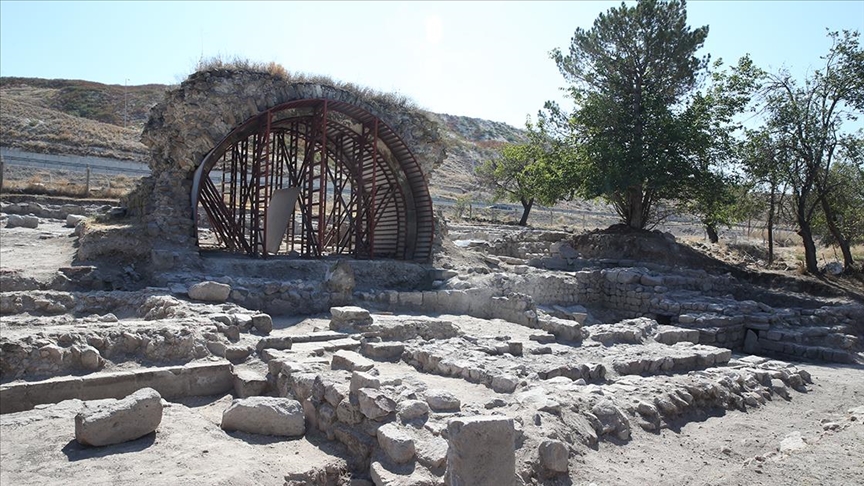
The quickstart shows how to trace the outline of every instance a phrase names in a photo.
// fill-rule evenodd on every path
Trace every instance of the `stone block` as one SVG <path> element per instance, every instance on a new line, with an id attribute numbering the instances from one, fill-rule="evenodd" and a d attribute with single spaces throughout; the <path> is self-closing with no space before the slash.
<path id="1" fill-rule="evenodd" d="M 358 371 L 363 372 L 371 370 L 375 366 L 374 362 L 353 351 L 343 350 L 339 350 L 332 356 L 331 365 L 331 369 L 336 370 Z"/>
<path id="2" fill-rule="evenodd" d="M 190 298 L 203 301 L 221 303 L 227 300 L 231 291 L 231 287 L 229 285 L 211 281 L 205 281 L 193 285 L 188 289 L 187 293 Z"/>
<path id="3" fill-rule="evenodd" d="M 403 464 L 413 459 L 415 454 L 415 445 L 412 437 L 393 422 L 382 426 L 377 429 L 377 436 L 378 444 L 389 458 L 394 462 L 398 464 Z"/>
<path id="4" fill-rule="evenodd" d="M 362 372 L 355 371 L 352 374 L 350 382 L 350 392 L 355 393 L 362 388 L 380 388 L 381 384 L 379 379 L 375 376 Z"/>
<path id="5" fill-rule="evenodd" d="M 234 392 L 236 397 L 241 398 L 245 398 L 262 395 L 266 390 L 269 384 L 267 378 L 263 373 L 257 372 L 251 369 L 244 368 L 242 369 L 235 369 L 233 373 L 234 377 Z"/>
<path id="6" fill-rule="evenodd" d="M 514 485 L 515 471 L 515 432 L 513 420 L 507 417 L 496 416 L 457 417 L 449 421 L 447 428 L 449 449 L 447 453 L 445 483 L 452 486 L 497 485 Z"/>
<path id="7" fill-rule="evenodd" d="M 384 418 L 396 410 L 396 402 L 380 390 L 372 388 L 362 388 L 357 391 L 357 398 L 360 409 L 364 416 L 372 420 L 379 420 Z"/>
<path id="8" fill-rule="evenodd" d="M 110 399 L 89 402 L 85 402 L 85 408 L 75 416 L 75 437 L 80 444 L 90 446 L 105 446 L 134 440 L 155 431 L 161 422 L 162 416 L 162 399 L 160 394 L 152 388 L 143 388 L 120 400 Z"/>
<path id="9" fill-rule="evenodd" d="M 392 360 L 399 359 L 404 351 L 404 344 L 392 342 L 366 342 L 361 347 L 361 353 L 370 358 L 378 360 Z"/>
<path id="10" fill-rule="evenodd" d="M 305 432 L 305 416 L 302 406 L 298 401 L 286 398 L 256 396 L 243 399 L 235 399 L 229 407 L 223 412 L 221 424 L 222 429 L 229 431 L 239 431 L 256 434 L 295 437 L 302 436 Z"/>

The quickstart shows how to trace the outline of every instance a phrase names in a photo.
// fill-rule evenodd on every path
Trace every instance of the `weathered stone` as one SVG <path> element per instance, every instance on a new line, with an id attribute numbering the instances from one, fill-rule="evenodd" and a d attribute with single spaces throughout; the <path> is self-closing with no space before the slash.
<path id="1" fill-rule="evenodd" d="M 745 337 L 744 344 L 744 352 L 750 354 L 756 354 L 760 352 L 760 347 L 758 341 L 758 337 L 756 333 L 752 330 L 747 330 Z"/>
<path id="2" fill-rule="evenodd" d="M 81 365 L 85 370 L 94 371 L 100 368 L 104 362 L 98 350 L 91 346 L 84 346 L 80 353 L 80 361 Z"/>
<path id="3" fill-rule="evenodd" d="M 362 388 L 357 391 L 358 404 L 363 415 L 372 420 L 380 420 L 396 410 L 396 402 L 385 394 L 379 390 L 371 388 Z"/>
<path id="4" fill-rule="evenodd" d="M 228 299 L 231 289 L 229 285 L 211 281 L 205 281 L 193 285 L 188 289 L 187 293 L 190 298 L 197 300 L 220 303 L 224 302 Z"/>
<path id="5" fill-rule="evenodd" d="M 325 277 L 327 288 L 330 292 L 349 294 L 353 293 L 355 285 L 355 276 L 353 268 L 347 260 L 342 260 L 329 269 Z"/>
<path id="6" fill-rule="evenodd" d="M 74 228 L 79 223 L 87 218 L 87 216 L 82 215 L 68 214 L 66 218 L 66 227 Z"/>
<path id="7" fill-rule="evenodd" d="M 569 451 L 567 445 L 561 441 L 553 440 L 545 440 L 538 446 L 539 464 L 543 471 L 553 474 L 566 473 L 569 467 L 568 460 Z"/>
<path id="8" fill-rule="evenodd" d="M 494 485 L 507 485 L 514 484 L 515 470 L 515 432 L 513 419 L 499 416 L 476 416 L 451 419 L 447 427 L 449 445 L 445 481 L 449 486 Z"/>
<path id="9" fill-rule="evenodd" d="M 239 363 L 245 361 L 250 355 L 252 351 L 251 347 L 240 345 L 232 345 L 226 347 L 224 357 L 233 363 Z"/>
<path id="10" fill-rule="evenodd" d="M 85 408 L 75 416 L 75 437 L 80 444 L 91 446 L 103 446 L 116 444 L 136 439 L 155 431 L 161 422 L 162 416 L 162 399 L 160 394 L 152 388 L 143 388 L 120 400 L 110 399 L 89 402 L 85 402 Z"/>
<path id="11" fill-rule="evenodd" d="M 350 400 L 342 400 L 336 408 L 337 419 L 341 422 L 350 425 L 355 425 L 361 422 L 364 418 L 363 414 L 358 406 L 351 403 Z"/>
<path id="12" fill-rule="evenodd" d="M 375 343 L 371 342 L 369 343 L 363 343 L 361 350 L 362 354 L 371 358 L 379 360 L 389 360 L 398 359 L 404 351 L 404 344 L 393 342 L 381 342 Z"/>
<path id="13" fill-rule="evenodd" d="M 358 371 L 363 372 L 371 370 L 375 365 L 375 363 L 353 351 L 344 350 L 340 350 L 333 354 L 331 362 L 331 368 L 334 370 L 339 370 Z"/>
<path id="14" fill-rule="evenodd" d="M 239 398 L 244 398 L 262 395 L 266 390 L 268 386 L 268 381 L 264 374 L 245 368 L 234 370 L 234 387 L 235 395 Z"/>
<path id="15" fill-rule="evenodd" d="M 796 431 L 789 434 L 782 440 L 781 440 L 779 448 L 780 452 L 788 452 L 786 453 L 802 450 L 807 447 L 807 443 L 803 439 L 801 433 Z"/>
<path id="16" fill-rule="evenodd" d="M 371 324 L 373 320 L 368 310 L 354 306 L 345 306 L 341 307 L 331 307 L 330 309 L 332 320 L 340 322 L 349 322 L 362 325 L 363 324 Z"/>
<path id="17" fill-rule="evenodd" d="M 438 412 L 456 412 L 460 410 L 461 406 L 461 401 L 448 391 L 437 389 L 430 389 L 425 392 L 425 399 L 431 410 Z"/>
<path id="18" fill-rule="evenodd" d="M 38 227 L 39 223 L 39 219 L 35 216 L 29 215 L 23 215 L 9 214 L 6 225 L 7 228 L 12 228 L 21 227 L 30 229 L 34 229 Z"/>
<path id="19" fill-rule="evenodd" d="M 229 431 L 239 431 L 256 434 L 293 437 L 302 436 L 305 432 L 305 419 L 302 406 L 298 401 L 286 398 L 256 396 L 243 399 L 235 399 L 229 407 L 223 412 L 221 424 L 222 429 Z"/>
<path id="20" fill-rule="evenodd" d="M 391 423 L 383 425 L 377 429 L 377 437 L 379 445 L 391 460 L 398 464 L 406 463 L 414 457 L 415 453 L 415 446 L 413 438 L 404 431 L 396 424 Z"/>
<path id="21" fill-rule="evenodd" d="M 618 438 L 622 440 L 628 440 L 630 437 L 630 423 L 621 411 L 609 400 L 602 400 L 592 407 L 592 413 L 597 417 L 601 424 L 601 428 L 597 434 L 613 434 Z"/>
<path id="22" fill-rule="evenodd" d="M 439 468 L 445 465 L 448 448 L 448 443 L 445 439 L 435 436 L 430 437 L 423 437 L 415 441 L 415 445 L 417 460 L 423 465 L 431 469 Z"/>
<path id="23" fill-rule="evenodd" d="M 270 333 L 273 328 L 273 324 L 271 316 L 267 314 L 262 313 L 251 316 L 251 324 L 258 332 L 266 335 Z"/>
<path id="24" fill-rule="evenodd" d="M 355 371 L 352 374 L 350 382 L 350 392 L 354 393 L 363 388 L 380 388 L 381 384 L 379 378 L 364 372 Z"/>
<path id="25" fill-rule="evenodd" d="M 495 391 L 501 393 L 511 393 L 515 390 L 519 383 L 519 378 L 511 375 L 496 375 L 492 380 L 491 384 L 491 388 Z"/>
<path id="26" fill-rule="evenodd" d="M 428 405 L 426 402 L 419 400 L 404 400 L 399 403 L 397 411 L 399 418 L 404 421 L 409 421 L 427 416 L 430 410 Z"/>
<path id="27" fill-rule="evenodd" d="M 327 402 L 334 407 L 337 407 L 349 394 L 349 387 L 342 383 L 329 383 L 325 385 L 325 392 L 324 397 Z"/>

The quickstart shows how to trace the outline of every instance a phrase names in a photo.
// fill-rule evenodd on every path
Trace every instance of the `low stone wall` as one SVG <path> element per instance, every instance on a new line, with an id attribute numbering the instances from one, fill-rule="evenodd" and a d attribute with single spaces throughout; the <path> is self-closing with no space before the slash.
<path id="1" fill-rule="evenodd" d="M 183 366 L 108 373 L 98 373 L 80 377 L 71 376 L 55 378 L 37 382 L 15 383 L 0 386 L 0 413 L 12 413 L 31 409 L 39 404 L 54 403 L 70 399 L 91 400 L 109 398 L 122 398 L 142 388 L 149 387 L 158 391 L 164 398 L 171 399 L 192 396 L 214 395 L 227 393 L 233 389 L 233 379 L 230 362 L 223 360 L 208 362 L 194 363 Z"/>

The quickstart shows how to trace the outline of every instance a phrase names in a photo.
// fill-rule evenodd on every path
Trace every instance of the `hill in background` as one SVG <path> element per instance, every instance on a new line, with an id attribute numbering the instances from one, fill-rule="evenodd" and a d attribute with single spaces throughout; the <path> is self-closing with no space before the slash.
<path id="1" fill-rule="evenodd" d="M 0 82 L 0 145 L 38 153 L 65 154 L 108 157 L 126 160 L 147 161 L 147 148 L 139 140 L 152 106 L 161 101 L 169 85 L 153 84 L 137 86 L 109 85 L 88 81 L 74 80 L 3 77 Z M 473 171 L 475 167 L 494 155 L 495 149 L 508 142 L 518 142 L 524 139 L 522 131 L 506 124 L 482 119 L 442 114 L 428 113 L 438 123 L 448 156 L 441 165 L 430 177 L 430 189 L 436 197 L 454 198 L 467 192 L 478 193 Z"/>

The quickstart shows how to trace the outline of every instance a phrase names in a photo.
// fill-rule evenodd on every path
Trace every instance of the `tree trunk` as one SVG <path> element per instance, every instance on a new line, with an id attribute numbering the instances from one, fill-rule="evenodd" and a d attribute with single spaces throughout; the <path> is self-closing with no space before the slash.
<path id="1" fill-rule="evenodd" d="M 626 222 L 629 227 L 636 229 L 644 229 L 647 219 L 644 214 L 643 197 L 643 192 L 641 187 L 636 186 L 632 186 L 627 189 L 626 200 L 628 213 Z"/>
<path id="2" fill-rule="evenodd" d="M 828 227 L 834 239 L 840 247 L 844 258 L 844 270 L 848 271 L 852 270 L 854 263 L 850 248 L 849 241 L 845 238 L 840 230 L 837 226 L 834 212 L 827 200 L 823 196 L 821 203 Z"/>
<path id="3" fill-rule="evenodd" d="M 803 243 L 805 250 L 805 263 L 807 272 L 813 274 L 818 274 L 818 267 L 815 243 L 813 239 L 812 232 L 809 221 L 803 220 L 799 217 L 799 229 L 798 233 L 802 238 Z"/>
<path id="4" fill-rule="evenodd" d="M 715 244 L 719 243 L 719 237 L 715 225 L 706 222 L 705 226 L 706 232 L 708 236 L 710 243 Z"/>
<path id="5" fill-rule="evenodd" d="M 519 222 L 519 226 L 526 226 L 527 224 L 528 217 L 534 202 L 533 198 L 526 200 L 525 198 L 521 198 L 521 203 L 523 207 L 523 212 L 521 218 Z"/>
<path id="6" fill-rule="evenodd" d="M 768 254 L 768 266 L 772 265 L 774 261 L 774 247 L 773 230 L 775 214 L 776 200 L 776 185 L 772 183 L 770 187 L 770 198 L 767 222 Z"/>

